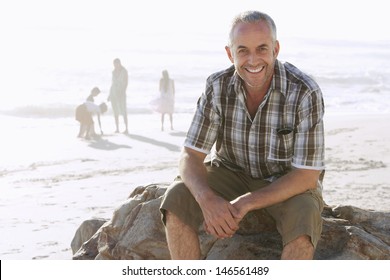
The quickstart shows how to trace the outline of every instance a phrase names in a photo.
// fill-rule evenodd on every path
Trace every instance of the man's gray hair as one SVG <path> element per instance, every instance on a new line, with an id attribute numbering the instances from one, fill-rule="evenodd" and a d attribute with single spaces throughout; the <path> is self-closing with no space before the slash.
<path id="1" fill-rule="evenodd" d="M 233 31 L 237 24 L 242 23 L 256 23 L 260 21 L 265 21 L 269 27 L 271 31 L 273 41 L 274 43 L 277 39 L 277 31 L 275 23 L 273 19 L 268 15 L 264 13 L 257 11 L 248 11 L 241 13 L 234 18 L 232 22 L 230 31 L 229 36 L 229 46 L 232 46 L 233 38 Z"/>

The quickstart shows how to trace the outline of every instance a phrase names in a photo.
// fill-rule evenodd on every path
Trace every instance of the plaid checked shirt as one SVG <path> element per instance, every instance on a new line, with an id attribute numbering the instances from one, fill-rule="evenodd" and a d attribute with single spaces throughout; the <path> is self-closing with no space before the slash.
<path id="1" fill-rule="evenodd" d="M 270 89 L 258 109 L 256 116 L 252 119 L 246 107 L 246 95 L 241 79 L 235 71 L 234 66 L 210 76 L 207 80 L 205 93 L 199 98 L 196 111 L 185 141 L 184 146 L 209 154 L 213 150 L 211 161 L 215 164 L 221 164 L 234 171 L 242 171 L 255 178 L 262 178 L 271 181 L 289 171 L 292 167 L 319 170 L 324 170 L 324 140 L 323 123 L 324 105 L 321 90 L 314 80 L 289 63 L 281 63 L 278 59 L 275 63 L 275 71 Z"/>

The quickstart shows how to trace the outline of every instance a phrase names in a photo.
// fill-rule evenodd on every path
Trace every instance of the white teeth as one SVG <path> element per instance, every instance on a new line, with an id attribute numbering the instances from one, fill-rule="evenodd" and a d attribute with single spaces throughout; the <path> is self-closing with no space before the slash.
<path id="1" fill-rule="evenodd" d="M 262 71 L 264 67 L 263 65 L 262 67 L 260 67 L 253 69 L 250 68 L 246 68 L 246 70 L 252 73 L 258 73 Z"/>

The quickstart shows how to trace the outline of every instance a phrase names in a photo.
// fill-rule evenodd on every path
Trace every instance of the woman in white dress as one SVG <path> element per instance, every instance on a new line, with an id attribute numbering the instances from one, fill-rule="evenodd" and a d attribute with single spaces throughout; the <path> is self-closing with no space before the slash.
<path id="1" fill-rule="evenodd" d="M 161 128 L 162 132 L 164 129 L 164 122 L 165 114 L 168 114 L 170 120 L 171 130 L 173 130 L 173 117 L 175 98 L 175 91 L 174 80 L 170 79 L 169 74 L 167 70 L 163 70 L 162 73 L 162 77 L 160 80 L 159 86 L 160 96 L 158 104 L 157 111 L 161 113 Z"/>

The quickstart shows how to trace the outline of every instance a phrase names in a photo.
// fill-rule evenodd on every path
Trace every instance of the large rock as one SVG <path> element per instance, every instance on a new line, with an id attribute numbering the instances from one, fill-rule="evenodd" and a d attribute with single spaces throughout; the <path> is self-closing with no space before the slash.
<path id="1" fill-rule="evenodd" d="M 167 186 L 162 183 L 136 188 L 122 205 L 114 211 L 112 219 L 108 221 L 96 220 L 91 220 L 83 222 L 72 241 L 73 259 L 77 260 L 88 259 L 156 259 L 161 260 L 170 258 L 166 242 L 164 227 L 160 218 L 159 205 Z M 340 206 L 334 207 L 326 206 L 322 215 L 324 222 L 322 235 L 315 254 L 315 259 L 390 259 L 390 212 L 381 212 L 366 210 L 351 206 Z M 249 213 L 240 224 L 240 229 L 231 239 L 217 240 L 201 230 L 200 237 L 202 256 L 207 259 L 279 259 L 282 249 L 280 237 L 271 218 L 262 210 Z"/>

